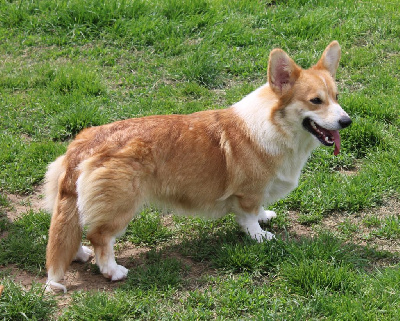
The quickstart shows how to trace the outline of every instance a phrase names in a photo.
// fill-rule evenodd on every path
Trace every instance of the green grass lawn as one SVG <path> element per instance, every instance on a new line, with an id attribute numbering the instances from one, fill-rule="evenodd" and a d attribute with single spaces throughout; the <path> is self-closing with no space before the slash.
<path id="1" fill-rule="evenodd" d="M 0 1 L 0 283 L 6 286 L 0 300 L 0 320 L 47 319 L 74 320 L 198 320 L 400 320 L 400 257 L 398 252 L 400 237 L 400 103 L 400 14 L 398 1 L 320 0 L 303 1 L 215 0 L 113 0 L 105 1 L 51 0 Z M 278 235 L 277 240 L 258 245 L 242 234 L 231 216 L 215 222 L 162 215 L 155 209 L 148 208 L 130 223 L 126 235 L 117 242 L 117 254 L 132 248 L 141 249 L 141 254 L 124 260 L 130 271 L 127 280 L 108 290 L 72 291 L 66 305 L 62 295 L 48 296 L 36 282 L 26 288 L 14 276 L 20 272 L 31 274 L 33 280 L 44 276 L 45 250 L 50 219 L 47 212 L 32 210 L 13 222 L 6 220 L 14 205 L 9 195 L 31 195 L 42 182 L 47 164 L 63 153 L 71 139 L 83 128 L 126 118 L 157 114 L 185 113 L 227 107 L 265 82 L 269 52 L 276 47 L 282 48 L 304 68 L 316 62 L 323 50 L 333 40 L 338 40 L 342 47 L 342 57 L 337 76 L 340 103 L 353 119 L 352 126 L 342 131 L 342 153 L 335 158 L 332 149 L 322 147 L 315 151 L 303 171 L 298 188 L 286 198 L 271 206 L 279 215 L 268 228 Z M 99 271 L 89 262 L 84 273 L 97 276 Z"/>

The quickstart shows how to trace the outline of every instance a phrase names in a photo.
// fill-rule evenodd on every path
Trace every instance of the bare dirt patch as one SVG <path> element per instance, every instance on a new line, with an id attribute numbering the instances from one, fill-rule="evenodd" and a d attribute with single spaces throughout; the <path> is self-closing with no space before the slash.
<path id="1" fill-rule="evenodd" d="M 299 216 L 297 212 L 293 211 L 288 212 L 289 230 L 290 234 L 300 237 L 313 237 L 322 230 L 328 231 L 355 244 L 362 246 L 368 246 L 380 251 L 387 251 L 393 253 L 400 253 L 400 241 L 397 239 L 387 239 L 376 236 L 372 232 L 373 228 L 367 226 L 364 222 L 367 218 L 375 217 L 381 220 L 388 217 L 400 214 L 400 201 L 395 198 L 384 200 L 383 206 L 362 211 L 355 214 L 343 213 L 334 213 L 326 217 L 319 223 L 310 226 L 301 224 L 298 221 Z M 346 231 L 347 226 L 352 230 Z"/>
<path id="2" fill-rule="evenodd" d="M 41 210 L 43 207 L 42 201 L 43 197 L 43 186 L 39 186 L 35 188 L 33 193 L 29 195 L 5 194 L 10 203 L 10 207 L 7 211 L 7 216 L 10 221 L 13 221 L 18 218 L 22 215 L 30 211 L 30 210 L 37 211 Z"/>

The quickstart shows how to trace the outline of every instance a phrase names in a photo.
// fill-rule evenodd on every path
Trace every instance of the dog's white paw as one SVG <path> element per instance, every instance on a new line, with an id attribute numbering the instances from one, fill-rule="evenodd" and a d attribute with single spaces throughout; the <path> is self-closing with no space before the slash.
<path id="1" fill-rule="evenodd" d="M 67 293 L 67 289 L 63 284 L 50 280 L 49 279 L 46 283 L 45 288 L 45 292 L 54 292 L 54 290 L 63 291 L 65 293 Z"/>
<path id="2" fill-rule="evenodd" d="M 277 216 L 275 212 L 273 211 L 265 210 L 261 210 L 257 217 L 257 220 L 260 222 L 265 223 L 269 221 Z"/>
<path id="3" fill-rule="evenodd" d="M 273 239 L 275 239 L 275 235 L 274 234 L 267 231 L 266 232 L 264 239 L 265 240 L 269 241 Z"/>
<path id="4" fill-rule="evenodd" d="M 261 243 L 265 241 L 269 241 L 276 238 L 274 234 L 267 231 L 261 231 L 255 234 L 250 234 L 251 237 L 259 243 Z"/>
<path id="5" fill-rule="evenodd" d="M 111 280 L 114 281 L 122 280 L 122 279 L 126 278 L 129 271 L 128 269 L 121 265 L 117 265 L 117 267 L 114 271 L 113 275 L 111 276 Z"/>
<path id="6" fill-rule="evenodd" d="M 89 257 L 93 256 L 93 251 L 87 247 L 85 246 L 81 246 L 78 251 L 74 259 L 74 261 L 88 262 L 87 261 L 91 258 Z"/>
<path id="7" fill-rule="evenodd" d="M 102 269 L 101 268 L 101 273 L 107 278 L 111 279 L 113 281 L 117 281 L 126 278 L 129 271 L 128 269 L 121 265 L 115 263 L 113 264 L 109 264 L 106 268 Z"/>

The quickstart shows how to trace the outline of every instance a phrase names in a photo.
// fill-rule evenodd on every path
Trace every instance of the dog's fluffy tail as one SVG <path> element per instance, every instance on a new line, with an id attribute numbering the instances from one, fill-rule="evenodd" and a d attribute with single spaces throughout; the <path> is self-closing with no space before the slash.
<path id="1" fill-rule="evenodd" d="M 44 192 L 45 193 L 44 204 L 45 209 L 52 214 L 54 209 L 54 207 L 58 193 L 58 185 L 59 179 L 61 175 L 65 170 L 63 165 L 63 161 L 66 155 L 62 155 L 49 165 L 47 171 L 45 175 L 45 179 Z"/>
<path id="2" fill-rule="evenodd" d="M 49 165 L 45 178 L 45 206 L 48 211 L 52 213 L 46 256 L 46 265 L 48 273 L 48 280 L 47 285 L 60 289 L 66 292 L 66 287 L 58 282 L 62 279 L 67 268 L 71 262 L 81 249 L 80 241 L 81 243 L 82 229 L 79 220 L 79 215 L 77 207 L 77 198 L 75 193 L 70 191 L 76 186 L 68 186 L 68 179 L 65 178 L 66 170 L 63 162 L 65 156 L 61 156 Z M 63 190 L 68 191 L 67 196 L 60 199 L 61 191 Z"/>

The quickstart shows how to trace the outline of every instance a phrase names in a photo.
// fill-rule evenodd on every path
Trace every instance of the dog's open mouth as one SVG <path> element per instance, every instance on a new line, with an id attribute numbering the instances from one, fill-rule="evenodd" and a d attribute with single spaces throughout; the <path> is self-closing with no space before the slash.
<path id="1" fill-rule="evenodd" d="M 322 127 L 315 122 L 309 118 L 305 118 L 303 121 L 303 125 L 305 129 L 315 136 L 320 142 L 326 146 L 331 146 L 335 144 L 335 146 L 334 155 L 335 155 L 339 154 L 340 150 L 340 144 L 341 142 L 339 132 L 338 130 L 329 130 Z"/>

